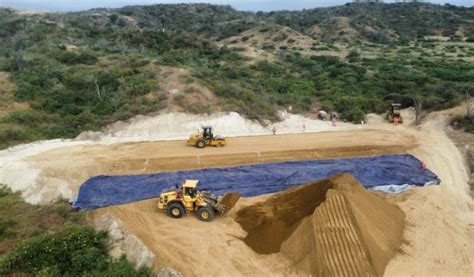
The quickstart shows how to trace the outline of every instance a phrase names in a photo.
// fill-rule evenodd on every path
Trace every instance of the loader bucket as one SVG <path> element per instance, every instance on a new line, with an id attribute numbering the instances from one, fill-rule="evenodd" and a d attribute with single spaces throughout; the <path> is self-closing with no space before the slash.
<path id="1" fill-rule="evenodd" d="M 240 198 L 240 193 L 236 192 L 229 192 L 224 194 L 224 195 L 215 206 L 216 210 L 222 215 L 226 214 L 228 211 L 232 209 Z"/>

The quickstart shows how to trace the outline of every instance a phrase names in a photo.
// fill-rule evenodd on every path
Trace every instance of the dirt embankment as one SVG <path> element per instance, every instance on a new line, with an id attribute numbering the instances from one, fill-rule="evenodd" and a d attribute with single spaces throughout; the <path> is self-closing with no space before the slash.
<path id="1" fill-rule="evenodd" d="M 448 130 L 447 133 L 448 136 L 454 143 L 459 150 L 460 153 L 464 156 L 467 170 L 468 170 L 469 178 L 470 194 L 473 199 L 474 197 L 474 134 L 468 133 L 461 130 Z"/>
<path id="2" fill-rule="evenodd" d="M 280 253 L 291 261 L 291 268 L 299 275 L 326 276 L 382 276 L 386 265 L 401 245 L 404 222 L 404 213 L 396 206 L 389 204 L 372 192 L 366 191 L 356 179 L 347 173 L 329 179 L 308 184 L 279 193 L 262 202 L 243 208 L 237 212 L 236 220 L 248 234 L 243 241 L 256 252 L 261 254 Z"/>

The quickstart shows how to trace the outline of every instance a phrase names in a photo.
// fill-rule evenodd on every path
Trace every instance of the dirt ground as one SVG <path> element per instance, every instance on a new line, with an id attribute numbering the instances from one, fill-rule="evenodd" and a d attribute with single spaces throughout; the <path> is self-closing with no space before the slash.
<path id="1" fill-rule="evenodd" d="M 217 151 L 222 150 L 232 155 L 220 160 L 227 164 L 244 162 L 268 154 L 262 149 L 282 149 L 283 140 L 291 151 L 282 156 L 264 161 L 285 159 L 317 158 L 322 149 L 316 149 L 323 146 L 332 149 L 326 157 L 353 156 L 359 152 L 349 150 L 363 146 L 365 150 L 359 155 L 378 154 L 386 152 L 408 152 L 423 160 L 431 170 L 438 174 L 442 181 L 440 186 L 419 188 L 394 196 L 384 196 L 387 201 L 395 203 L 406 215 L 406 223 L 403 233 L 403 244 L 394 251 L 395 255 L 386 266 L 379 266 L 374 275 L 380 275 L 381 269 L 385 276 L 424 276 L 428 275 L 447 276 L 469 276 L 474 272 L 471 256 L 474 251 L 474 232 L 473 203 L 468 194 L 468 177 L 463 158 L 456 147 L 443 131 L 443 118 L 431 120 L 421 127 L 399 126 L 395 130 L 389 125 L 377 126 L 378 130 L 365 130 L 330 133 L 294 135 L 279 137 L 267 137 L 251 138 L 258 141 L 263 140 L 261 144 L 245 144 L 250 138 L 241 138 L 242 145 L 220 149 L 206 149 L 211 156 Z M 311 271 L 295 269 L 295 262 L 281 253 L 261 254 L 253 250 L 242 240 L 247 234 L 233 218 L 240 208 L 265 200 L 269 196 L 262 196 L 249 199 L 242 198 L 236 207 L 227 217 L 219 218 L 214 222 L 204 225 L 191 215 L 180 221 L 174 221 L 153 209 L 153 200 L 102 209 L 117 216 L 129 227 L 131 232 L 139 237 L 157 254 L 156 265 L 169 264 L 191 277 L 204 274 L 212 276 L 227 274 L 236 275 L 306 275 Z M 388 253 L 386 249 L 378 248 L 379 256 Z M 195 158 L 192 168 L 200 166 Z M 201 257 L 209 257 L 203 266 Z M 195 154 L 194 149 L 187 149 L 188 154 Z M 233 155 L 242 150 L 245 155 Z M 184 246 L 177 246 L 177 241 L 182 241 Z M 370 237 L 373 232 L 369 231 L 365 235 Z M 171 255 L 167 249 L 174 247 Z M 377 267 L 373 265 L 368 269 Z"/>
<path id="2" fill-rule="evenodd" d="M 406 213 L 408 223 L 404 231 L 405 244 L 400 249 L 401 254 L 396 256 L 386 268 L 385 275 L 390 276 L 471 276 L 474 272 L 474 265 L 472 261 L 472 253 L 474 253 L 474 205 L 472 199 L 469 195 L 468 176 L 464 158 L 454 144 L 447 136 L 444 130 L 446 126 L 446 118 L 443 114 L 430 117 L 422 126 L 415 128 L 406 128 L 408 133 L 417 133 L 417 141 L 420 145 L 409 152 L 413 154 L 425 162 L 429 168 L 441 178 L 441 185 L 415 189 L 407 192 L 397 197 L 399 207 Z"/>
<path id="3" fill-rule="evenodd" d="M 378 197 L 376 193 L 367 191 L 349 174 L 302 186 L 278 194 L 248 198 L 243 198 L 233 210 L 225 217 L 219 217 L 211 223 L 204 223 L 189 215 L 178 221 L 167 217 L 156 208 L 156 199 L 100 209 L 95 214 L 98 219 L 105 214 L 111 213 L 125 223 L 127 229 L 145 243 L 156 256 L 153 264 L 156 269 L 170 265 L 188 276 L 241 276 L 246 275 L 257 276 L 287 276 L 291 275 L 306 276 L 334 276 L 344 274 L 348 276 L 373 276 L 382 274 L 386 264 L 394 254 L 402 241 L 401 236 L 404 224 L 403 213 L 399 208 Z M 385 223 L 379 226 L 380 221 Z"/>
<path id="4" fill-rule="evenodd" d="M 273 276 L 333 274 L 337 275 L 434 276 L 472 276 L 474 272 L 472 257 L 474 250 L 474 205 L 469 193 L 469 177 L 464 157 L 446 134 L 446 114 L 438 113 L 426 117 L 424 125 L 413 127 L 410 115 L 406 116 L 406 123 L 397 127 L 384 123 L 380 116 L 374 115 L 369 116 L 369 125 L 339 131 L 268 136 L 232 137 L 226 147 L 199 149 L 186 146 L 183 141 L 132 142 L 108 144 L 80 143 L 29 155 L 21 160 L 36 172 L 35 178 L 39 182 L 35 192 L 45 199 L 54 192 L 67 188 L 72 196 L 76 195 L 80 184 L 92 176 L 107 174 L 138 174 L 164 171 L 279 161 L 376 155 L 388 153 L 410 153 L 425 162 L 442 180 L 441 185 L 413 189 L 398 195 L 376 194 L 377 199 L 366 195 L 348 196 L 343 193 L 329 194 L 331 200 L 313 204 L 316 208 L 295 224 L 291 223 L 290 232 L 276 238 L 282 241 L 281 247 L 264 253 L 252 249 L 245 240 L 249 233 L 236 219 L 240 210 L 269 199 L 271 195 L 240 199 L 236 206 L 227 216 L 218 218 L 211 223 L 200 222 L 192 215 L 176 221 L 156 210 L 156 199 L 105 208 L 95 211 L 97 217 L 109 213 L 120 219 L 130 233 L 138 237 L 156 255 L 155 270 L 165 266 L 174 267 L 188 276 L 243 276 Z M 324 249 L 333 258 L 324 272 L 313 271 L 307 258 L 316 249 Z M 332 239 L 327 230 L 338 230 L 338 239 L 311 249 L 305 248 L 312 239 L 310 233 L 325 233 L 328 239 Z M 371 217 L 382 210 L 369 205 L 379 202 L 395 204 L 405 215 L 402 225 L 397 212 L 382 213 L 375 220 Z M 299 248 L 309 251 L 307 255 L 298 256 L 294 249 L 296 232 L 307 236 Z M 395 230 L 404 225 L 400 247 L 396 239 L 388 239 L 389 232 L 382 230 Z M 323 219 L 327 213 L 333 213 L 336 218 L 351 218 L 326 225 Z M 364 265 L 348 260 L 353 254 L 367 257 Z M 345 248 L 350 255 L 339 255 L 328 250 Z M 353 238 L 349 246 L 342 241 Z M 342 263 L 349 264 L 351 268 L 338 266 Z M 391 241 L 387 244 L 374 243 L 378 241 Z M 385 257 L 375 262 L 374 257 Z M 356 203 L 369 203 L 365 207 Z"/>
<path id="5" fill-rule="evenodd" d="M 108 145 L 84 145 L 65 147 L 49 151 L 27 158 L 30 166 L 41 170 L 40 187 L 45 188 L 50 187 L 51 180 L 64 184 L 76 195 L 81 184 L 91 177 L 99 175 L 118 175 L 152 173 L 168 171 L 237 165 L 281 161 L 374 155 L 388 153 L 401 153 L 415 147 L 414 137 L 398 135 L 396 132 L 371 130 L 366 129 L 343 132 L 330 132 L 269 136 L 229 138 L 228 146 L 216 148 L 211 146 L 201 150 L 191 146 L 186 146 L 184 141 L 133 142 Z"/>

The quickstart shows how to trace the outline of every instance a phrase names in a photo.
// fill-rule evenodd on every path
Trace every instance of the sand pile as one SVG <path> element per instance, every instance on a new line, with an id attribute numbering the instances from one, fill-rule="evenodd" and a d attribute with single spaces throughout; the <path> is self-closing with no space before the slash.
<path id="1" fill-rule="evenodd" d="M 267 254 L 279 252 L 285 256 L 293 262 L 293 270 L 301 275 L 326 276 L 346 275 L 351 276 L 383 275 L 385 267 L 397 250 L 401 243 L 404 220 L 404 214 L 399 208 L 386 202 L 371 192 L 365 190 L 355 178 L 348 174 L 344 174 L 332 178 L 291 189 L 275 195 L 267 200 L 242 209 L 237 213 L 236 220 L 248 234 L 243 240 L 251 248 L 258 253 Z"/>
<path id="2" fill-rule="evenodd" d="M 289 237 L 300 223 L 302 219 L 312 214 L 317 206 L 319 206 L 325 199 L 326 192 L 334 185 L 328 180 L 316 183 L 279 193 L 264 202 L 244 208 L 238 211 L 236 220 L 248 234 L 244 239 L 245 243 L 258 253 L 263 254 L 267 254 L 279 252 L 281 244 Z"/>

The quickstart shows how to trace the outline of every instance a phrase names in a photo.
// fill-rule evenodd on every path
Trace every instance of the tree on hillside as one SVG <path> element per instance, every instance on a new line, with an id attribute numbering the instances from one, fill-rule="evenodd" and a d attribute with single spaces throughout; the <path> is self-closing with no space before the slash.
<path id="1" fill-rule="evenodd" d="M 470 118 L 472 109 L 472 104 L 471 93 L 470 89 L 466 89 L 466 118 Z"/>
<path id="2" fill-rule="evenodd" d="M 422 104 L 422 102 L 421 98 L 417 96 L 413 96 L 412 98 L 415 110 L 415 124 L 418 125 L 421 123 Z"/>

